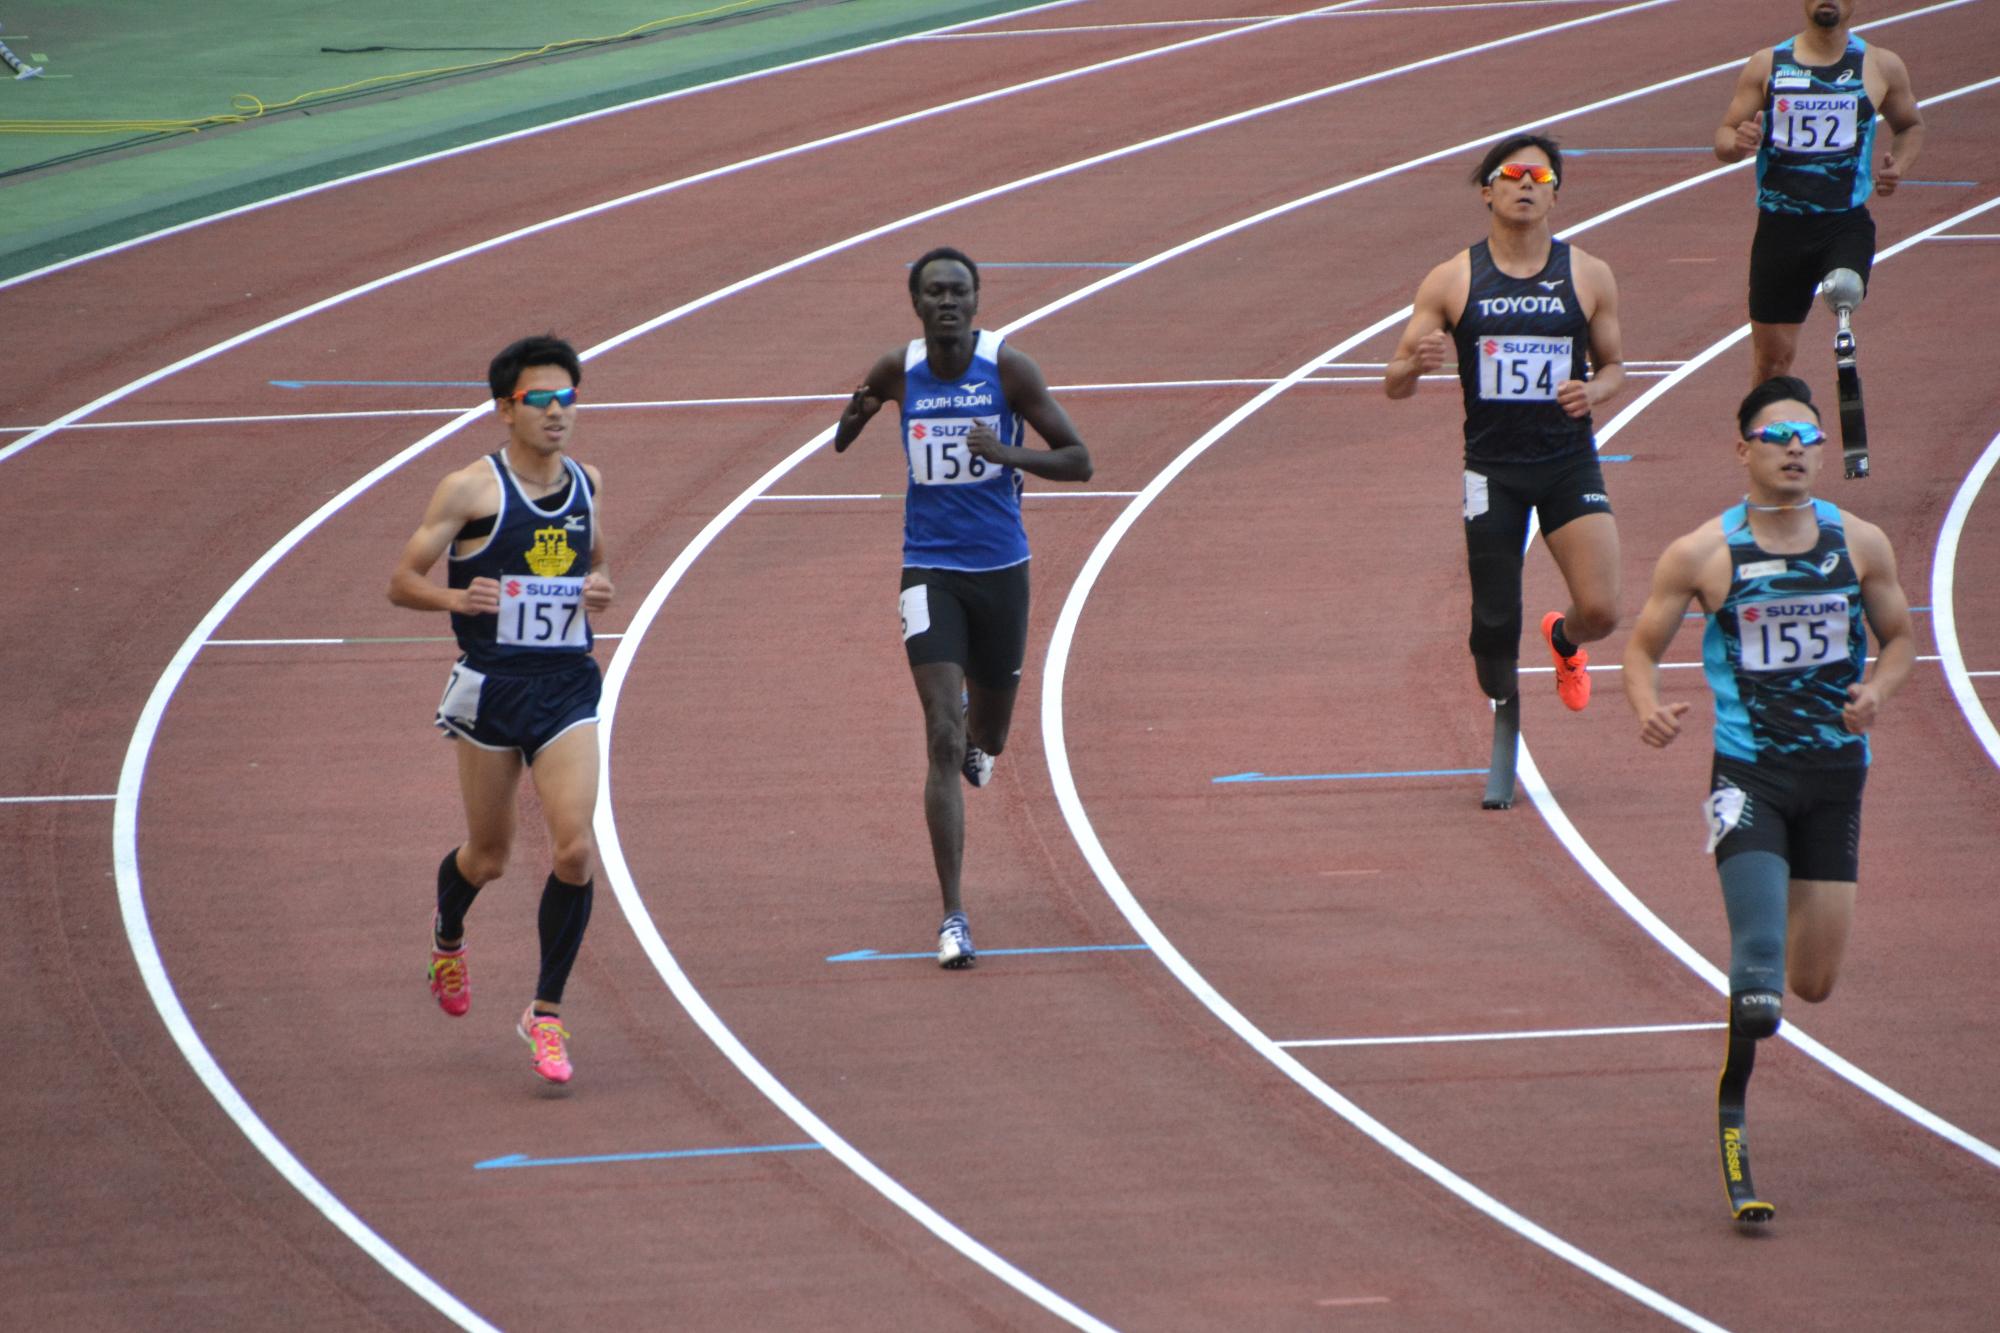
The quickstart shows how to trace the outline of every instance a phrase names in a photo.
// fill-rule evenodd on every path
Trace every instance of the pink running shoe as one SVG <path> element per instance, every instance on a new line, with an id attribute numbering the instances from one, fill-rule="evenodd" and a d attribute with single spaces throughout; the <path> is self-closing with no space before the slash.
<path id="1" fill-rule="evenodd" d="M 532 1047 L 535 1072 L 549 1083 L 566 1084 L 572 1078 L 573 1068 L 566 1054 L 565 1041 L 570 1035 L 561 1025 L 557 1016 L 534 1013 L 532 1003 L 523 1014 L 517 1026 L 518 1033 Z"/>
<path id="2" fill-rule="evenodd" d="M 430 991 L 441 1009 L 449 1016 L 460 1017 L 468 1013 L 470 1002 L 470 986 L 464 946 L 448 951 L 437 948 L 434 934 L 428 976 Z"/>

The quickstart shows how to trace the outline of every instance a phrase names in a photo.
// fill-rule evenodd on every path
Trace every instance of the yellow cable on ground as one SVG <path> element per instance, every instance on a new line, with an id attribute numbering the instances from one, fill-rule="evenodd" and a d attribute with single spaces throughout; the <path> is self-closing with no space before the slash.
<path id="1" fill-rule="evenodd" d="M 601 37 L 566 39 L 531 50 L 486 61 L 373 77 L 340 86 L 304 93 L 282 102 L 268 103 L 252 94 L 238 93 L 231 98 L 234 113 L 180 120 L 22 120 L 0 119 L 0 134 L 175 134 L 244 123 L 262 116 L 368 88 L 490 69 L 570 49 L 631 39 L 651 30 L 711 17 L 773 0 L 729 0 L 725 3 L 646 22 L 624 32 Z"/>

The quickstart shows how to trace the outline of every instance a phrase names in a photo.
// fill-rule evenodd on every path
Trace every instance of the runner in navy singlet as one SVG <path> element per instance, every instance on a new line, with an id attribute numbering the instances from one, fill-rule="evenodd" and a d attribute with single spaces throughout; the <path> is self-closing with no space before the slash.
<path id="1" fill-rule="evenodd" d="M 1752 385 L 1790 373 L 1802 325 L 1821 281 L 1837 270 L 1851 271 L 1866 285 L 1875 251 L 1875 224 L 1865 204 L 1872 194 L 1893 195 L 1922 149 L 1924 127 L 1906 66 L 1899 57 L 1848 32 L 1856 0 L 1802 0 L 1808 26 L 1798 35 L 1751 57 L 1744 66 L 1714 141 L 1715 156 L 1728 164 L 1756 154 L 1758 222 L 1749 265 L 1749 312 L 1752 325 Z M 1877 112 L 1893 135 L 1878 167 L 1875 160 Z"/>
<path id="2" fill-rule="evenodd" d="M 946 915 L 937 936 L 940 966 L 969 967 L 976 958 L 960 893 L 965 821 L 959 776 L 976 788 L 986 785 L 1007 738 L 1027 644 L 1029 551 L 1019 509 L 1025 474 L 1060 482 L 1087 482 L 1093 473 L 1089 452 L 1033 361 L 994 333 L 974 329 L 979 293 L 978 267 L 960 251 L 945 247 L 926 252 L 911 269 L 908 287 L 924 336 L 881 356 L 855 391 L 835 430 L 834 448 L 844 452 L 886 401 L 900 404 L 907 485 L 899 605 L 906 655 L 924 711 L 928 742 L 925 814 Z M 1023 445 L 1025 423 L 1050 447 L 1039 451 Z"/>
<path id="3" fill-rule="evenodd" d="M 1505 809 L 1512 804 L 1518 729 L 1518 659 L 1522 625 L 1522 566 L 1531 513 L 1538 516 L 1546 543 L 1565 580 L 1572 604 L 1542 617 L 1541 632 L 1555 666 L 1557 692 L 1567 707 L 1580 711 L 1590 699 L 1585 644 L 1608 635 L 1618 622 L 1617 532 L 1593 443 L 1592 410 L 1621 390 L 1624 373 L 1615 281 L 1607 264 L 1554 237 L 1549 221 L 1564 170 L 1559 147 L 1546 136 L 1521 134 L 1495 145 L 1473 173 L 1490 213 L 1489 236 L 1430 271 L 1419 288 L 1412 317 L 1385 372 L 1385 390 L 1392 400 L 1411 396 L 1424 376 L 1441 370 L 1454 345 L 1465 408 L 1463 510 L 1472 596 L 1470 647 L 1480 687 L 1494 703 L 1494 742 L 1483 806 Z"/>
<path id="4" fill-rule="evenodd" d="M 450 675 L 435 723 L 456 746 L 468 837 L 439 864 L 429 971 L 431 993 L 447 1015 L 463 1016 L 471 1004 L 463 918 L 481 888 L 504 873 L 513 842 L 516 789 L 527 765 L 548 824 L 555 865 L 544 884 L 538 912 L 542 964 L 535 994 L 517 1025 L 541 1078 L 563 1084 L 573 1075 L 558 1010 L 592 909 L 596 848 L 592 831 L 598 772 L 597 711 L 601 679 L 591 652 L 590 614 L 607 610 L 612 597 L 600 527 L 598 472 L 565 453 L 575 424 L 580 361 L 570 344 L 547 336 L 522 339 L 497 354 L 489 368 L 489 386 L 508 437 L 502 449 L 446 476 L 389 582 L 390 601 L 410 609 L 449 612 L 462 654 Z M 446 586 L 429 577 L 438 560 L 450 557 Z"/>
<path id="5" fill-rule="evenodd" d="M 1709 616 L 1702 656 L 1716 711 L 1711 790 L 1702 808 L 1730 925 L 1730 1054 L 1724 1077 L 1724 1170 L 1736 1171 L 1742 1147 L 1743 1094 L 1757 1041 L 1777 1031 L 1785 986 L 1807 1003 L 1826 999 L 1838 976 L 1855 907 L 1862 792 L 1870 756 L 1867 736 L 1886 701 L 1905 683 L 1915 659 L 1907 601 L 1898 581 L 1894 551 L 1881 529 L 1812 496 L 1827 439 L 1806 383 L 1779 376 L 1755 388 L 1739 407 L 1736 452 L 1749 486 L 1744 501 L 1669 545 L 1625 651 L 1622 682 L 1645 744 L 1662 749 L 1678 737 L 1689 704 L 1659 698 L 1659 665 L 1693 601 Z M 1863 672 L 1870 629 L 1878 640 L 1874 670 Z M 1740 1197 L 1738 1217 L 1770 1206 Z"/>

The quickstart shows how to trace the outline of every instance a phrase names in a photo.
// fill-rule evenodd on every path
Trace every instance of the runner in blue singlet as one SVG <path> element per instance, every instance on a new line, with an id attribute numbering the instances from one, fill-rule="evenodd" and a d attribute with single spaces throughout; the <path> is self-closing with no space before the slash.
<path id="1" fill-rule="evenodd" d="M 1808 26 L 1792 39 L 1753 55 L 1743 68 L 1713 144 L 1717 159 L 1731 163 L 1756 154 L 1758 223 L 1750 259 L 1749 312 L 1752 324 L 1752 385 L 1790 372 L 1802 326 L 1820 283 L 1829 273 L 1848 269 L 1866 284 L 1875 250 L 1875 224 L 1865 204 L 1873 194 L 1892 195 L 1922 149 L 1924 128 L 1907 69 L 1899 57 L 1848 32 L 1856 0 L 1803 0 Z M 1893 135 L 1878 167 L 1875 162 L 1877 113 Z"/>
<path id="2" fill-rule="evenodd" d="M 1084 482 L 1093 475 L 1089 452 L 1032 360 L 995 334 L 974 329 L 980 287 L 977 266 L 961 252 L 947 247 L 926 252 L 911 269 L 908 288 L 925 336 L 882 355 L 855 391 L 835 430 L 835 451 L 845 451 L 885 402 L 899 403 L 907 481 L 899 607 L 906 654 L 924 711 L 928 742 L 925 813 L 945 914 L 938 936 L 938 962 L 949 969 L 970 966 L 976 957 L 960 892 L 965 823 L 960 775 L 974 787 L 985 787 L 1006 741 L 1027 644 L 1029 551 L 1019 509 L 1025 474 L 1052 481 Z M 1032 426 L 1049 448 L 1025 447 L 1023 425 Z"/>

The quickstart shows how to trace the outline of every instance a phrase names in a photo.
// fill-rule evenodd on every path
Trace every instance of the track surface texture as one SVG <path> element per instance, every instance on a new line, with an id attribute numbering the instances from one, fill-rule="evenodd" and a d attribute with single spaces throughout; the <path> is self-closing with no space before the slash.
<path id="1" fill-rule="evenodd" d="M 1740 327 L 1752 212 L 1748 168 L 1716 175 L 1706 145 L 1742 58 L 1797 26 L 1797 6 L 1725 0 L 1309 7 L 1294 0 L 1091 0 L 865 50 L 308 195 L 0 288 L 10 340 L 0 453 L 12 561 L 0 815 L 16 1073 L 0 1091 L 0 1305 L 12 1327 L 885 1329 L 1989 1328 L 2000 1303 L 2000 1007 L 1993 992 L 2000 769 L 1933 659 L 1884 713 L 1869 787 L 1859 920 L 1838 992 L 1788 1015 L 1813 1038 L 1961 1133 L 1953 1142 L 1786 1042 L 1765 1043 L 1750 1110 L 1759 1182 L 1781 1207 L 1765 1235 L 1738 1235 L 1716 1180 L 1713 1029 L 1508 1041 L 1284 1047 L 1268 1043 L 1719 1023 L 1723 998 L 1615 904 L 1554 825 L 1712 965 L 1727 966 L 1727 933 L 1700 830 L 1706 725 L 1663 755 L 1642 747 L 1610 671 L 1582 716 L 1525 674 L 1523 733 L 1546 792 L 1485 814 L 1477 774 L 1218 784 L 1221 775 L 1421 774 L 1483 765 L 1489 720 L 1465 659 L 1455 387 L 1391 405 L 1378 386 L 1400 319 L 1230 426 L 1115 532 L 1132 496 L 1260 391 L 1404 307 L 1426 268 L 1485 231 L 1466 168 L 1503 130 L 1546 126 L 1574 150 L 1558 228 L 1643 200 L 1578 237 L 1617 271 L 1632 383 L 1598 426 L 1674 376 L 1606 445 L 1629 618 L 1663 544 L 1738 498 L 1729 434 L 1748 346 L 1675 372 Z M 549 328 L 591 349 L 577 456 L 600 466 L 618 603 L 597 624 L 617 688 L 600 831 L 617 850 L 565 1008 L 579 1074 L 564 1095 L 541 1090 L 510 1027 L 535 977 L 534 899 L 549 856 L 530 796 L 514 863 L 471 914 L 473 1012 L 447 1021 L 421 985 L 433 866 L 462 829 L 450 754 L 428 723 L 452 655 L 444 622 L 391 608 L 385 578 L 439 475 L 499 443 L 474 382 L 500 342 Z M 986 263 L 982 316 L 1041 363 L 1097 459 L 1090 495 L 1027 499 L 1035 597 L 1026 685 L 993 786 L 968 795 L 967 898 L 984 959 L 966 974 L 906 956 L 929 948 L 938 912 L 921 817 L 923 741 L 894 616 L 903 469 L 886 419 L 843 456 L 811 449 L 870 360 L 913 335 L 903 265 L 940 242 Z M 1927 608 L 1947 513 L 2000 427 L 1981 321 L 2000 276 L 2000 208 L 1885 252 L 2000 195 L 2000 9 L 1883 2 L 1861 7 L 1934 105 L 1919 178 L 1874 207 L 1885 255 L 1858 323 L 1877 475 L 1820 489 L 1888 530 L 1913 604 Z M 2000 703 L 2000 488 L 1986 486 L 1955 530 L 1955 636 L 1981 717 Z M 1513 1218 L 1509 1226 L 1356 1128 L 1314 1082 Z M 1799 364 L 1831 403 L 1830 327 L 1814 313 Z M 1528 555 L 1529 625 L 1562 594 L 1540 545 Z M 1706 707 L 1697 672 L 1675 670 L 1667 694 Z"/>

